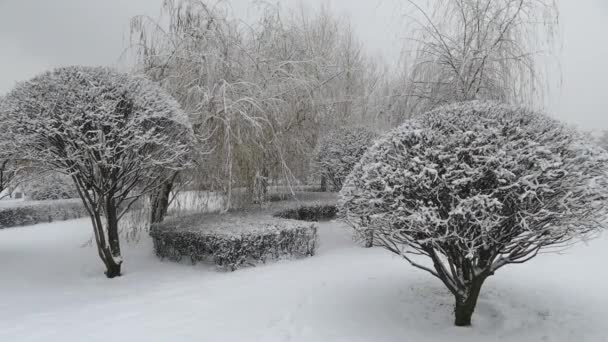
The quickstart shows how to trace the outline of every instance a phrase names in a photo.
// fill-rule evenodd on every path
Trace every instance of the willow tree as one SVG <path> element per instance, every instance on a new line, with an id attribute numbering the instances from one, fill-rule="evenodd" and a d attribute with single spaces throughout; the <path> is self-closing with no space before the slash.
<path id="1" fill-rule="evenodd" d="M 187 117 L 176 102 L 157 85 L 144 77 L 125 74 L 101 67 L 65 67 L 46 72 L 18 85 L 8 93 L 0 108 L 1 141 L 12 146 L 20 157 L 48 170 L 60 172 L 70 176 L 91 218 L 99 256 L 105 265 L 107 277 L 112 278 L 121 275 L 122 260 L 118 230 L 119 221 L 137 199 L 162 183 L 167 174 L 166 169 L 178 170 L 188 166 L 192 143 L 192 130 Z"/>
<path id="2" fill-rule="evenodd" d="M 438 0 L 429 7 L 424 7 L 414 0 L 407 0 L 415 12 L 409 17 L 414 26 L 410 43 L 412 47 L 403 80 L 404 86 L 398 90 L 396 101 L 406 116 L 448 103 L 475 99 L 492 100 L 535 107 L 543 104 L 543 94 L 549 85 L 547 62 L 556 50 L 558 19 L 556 0 Z"/>
<path id="3" fill-rule="evenodd" d="M 233 205 L 232 195 L 234 187 L 246 187 L 252 197 L 257 197 L 256 188 L 266 185 L 271 177 L 291 178 L 291 169 L 286 157 L 287 149 L 310 145 L 306 136 L 315 122 L 311 93 L 319 81 L 312 76 L 319 69 L 319 61 L 298 53 L 290 37 L 283 37 L 290 34 L 272 12 L 266 12 L 258 25 L 249 27 L 229 18 L 228 7 L 207 5 L 204 1 L 187 0 L 179 1 L 163 1 L 161 19 L 155 20 L 140 16 L 131 19 L 131 32 L 139 67 L 148 75 L 162 84 L 177 100 L 191 117 L 200 146 L 212 146 L 212 151 L 203 157 L 209 162 L 197 171 L 196 180 L 206 186 L 228 193 L 228 206 Z M 301 150 L 288 151 L 293 155 L 303 155 Z"/>
<path id="4" fill-rule="evenodd" d="M 195 179 L 206 186 L 227 192 L 229 198 L 228 205 L 234 205 L 231 195 L 235 187 L 247 187 L 250 201 L 263 201 L 266 186 L 273 180 L 284 184 L 304 180 L 310 175 L 309 164 L 321 130 L 330 129 L 356 116 L 361 117 L 367 110 L 380 71 L 378 67 L 367 68 L 371 63 L 363 57 L 360 44 L 346 23 L 335 18 L 325 8 L 312 13 L 302 8 L 298 11 L 284 11 L 275 6 L 260 4 L 258 19 L 248 25 L 233 17 L 228 2 L 211 5 L 199 0 L 171 0 L 163 2 L 161 19 L 156 20 L 141 15 L 131 20 L 131 36 L 138 67 L 165 87 L 191 116 L 199 144 L 212 147 L 212 151 L 203 156 L 208 162 L 198 169 Z"/>

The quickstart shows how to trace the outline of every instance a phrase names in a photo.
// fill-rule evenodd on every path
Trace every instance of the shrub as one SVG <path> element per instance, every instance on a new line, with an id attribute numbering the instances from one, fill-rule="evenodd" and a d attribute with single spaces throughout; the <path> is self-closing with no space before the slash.
<path id="1" fill-rule="evenodd" d="M 38 201 L 31 201 L 12 203 L 0 203 L 0 229 L 18 226 L 25 226 L 34 224 L 79 218 L 87 216 L 88 213 L 82 203 L 79 199 L 72 199 L 68 200 Z"/>
<path id="2" fill-rule="evenodd" d="M 372 142 L 376 134 L 363 127 L 352 127 L 350 128 L 340 128 L 329 132 L 329 134 L 320 140 L 316 159 L 316 163 L 319 173 L 322 178 L 322 183 L 327 182 L 333 191 L 339 191 L 342 187 L 344 181 L 354 166 Z"/>
<path id="3" fill-rule="evenodd" d="M 335 218 L 338 212 L 338 207 L 334 204 L 307 204 L 299 206 L 292 208 L 284 209 L 273 214 L 274 217 L 279 217 L 281 218 L 315 222 L 323 220 L 329 220 Z"/>
<path id="4" fill-rule="evenodd" d="M 177 217 L 164 222 L 152 225 L 150 233 L 153 239 L 154 249 L 157 256 L 179 262 L 184 257 L 188 257 L 194 263 L 201 261 L 210 261 L 222 268 L 233 270 L 246 265 L 252 265 L 270 260 L 286 257 L 301 257 L 314 255 L 318 243 L 317 230 L 316 224 L 299 222 L 258 215 L 210 215 L 201 214 L 184 217 Z"/>
<path id="5" fill-rule="evenodd" d="M 373 232 L 374 243 L 404 258 L 412 265 L 428 272 L 440 279 L 455 297 L 455 325 L 469 325 L 482 286 L 485 280 L 504 265 L 525 262 L 547 248 L 565 245 L 582 238 L 588 238 L 606 227 L 608 178 L 608 157 L 606 152 L 582 136 L 551 118 L 528 110 L 494 103 L 469 102 L 440 108 L 408 122 L 381 138 L 365 154 L 350 175 L 341 193 L 341 206 L 345 218 L 356 228 Z M 420 263 L 418 256 L 428 257 L 433 263 Z"/>

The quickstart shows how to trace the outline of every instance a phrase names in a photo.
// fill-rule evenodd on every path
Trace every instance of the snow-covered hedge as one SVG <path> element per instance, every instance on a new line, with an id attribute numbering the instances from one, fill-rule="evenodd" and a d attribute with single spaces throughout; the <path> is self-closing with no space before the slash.
<path id="1" fill-rule="evenodd" d="M 338 212 L 338 207 L 334 204 L 319 203 L 315 204 L 306 204 L 291 208 L 284 209 L 273 214 L 274 217 L 279 217 L 281 218 L 317 222 L 315 221 L 327 220 L 335 218 Z"/>
<path id="2" fill-rule="evenodd" d="M 0 229 L 18 226 L 25 226 L 40 223 L 72 219 L 88 216 L 88 214 L 80 199 L 70 199 L 68 200 L 36 201 L 31 201 L 7 203 L 0 203 Z"/>
<path id="3" fill-rule="evenodd" d="M 255 215 L 240 214 L 220 215 L 201 214 L 182 217 L 177 217 L 152 226 L 150 233 L 153 239 L 155 254 L 161 258 L 167 258 L 174 261 L 179 261 L 184 257 L 188 258 L 194 263 L 201 261 L 210 261 L 222 268 L 232 270 L 248 265 L 253 265 L 275 259 L 290 257 L 302 257 L 314 255 L 318 243 L 317 230 L 317 224 L 276 218 L 261 214 Z"/>

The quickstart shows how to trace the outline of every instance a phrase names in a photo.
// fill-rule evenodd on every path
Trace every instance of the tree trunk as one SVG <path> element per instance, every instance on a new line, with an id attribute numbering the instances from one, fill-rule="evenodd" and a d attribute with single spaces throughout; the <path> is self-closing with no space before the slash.
<path id="1" fill-rule="evenodd" d="M 121 276 L 121 263 L 112 262 L 108 264 L 106 264 L 106 270 L 105 275 L 106 273 L 107 278 L 112 278 L 116 277 Z"/>
<path id="2" fill-rule="evenodd" d="M 180 172 L 174 172 L 173 175 L 163 182 L 160 187 L 153 192 L 150 198 L 151 206 L 151 213 L 150 222 L 151 224 L 158 223 L 162 222 L 166 216 L 168 210 L 170 199 L 170 195 L 173 190 L 176 179 Z"/>
<path id="3" fill-rule="evenodd" d="M 454 311 L 455 313 L 455 326 L 471 326 L 471 317 L 474 312 L 483 282 L 485 281 L 485 278 L 475 278 L 472 282 L 468 291 L 468 296 L 456 296 L 455 307 Z"/>
<path id="4" fill-rule="evenodd" d="M 175 176 L 170 179 L 166 181 L 152 194 L 151 199 L 151 215 L 150 222 L 151 224 L 158 223 L 162 222 L 167 214 L 170 198 L 171 190 L 172 192 Z"/>
<path id="5" fill-rule="evenodd" d="M 326 192 L 327 190 L 327 180 L 325 176 L 321 176 L 321 190 L 322 192 Z"/>
<path id="6" fill-rule="evenodd" d="M 367 229 L 365 233 L 365 246 L 366 248 L 370 248 L 373 247 L 373 236 L 374 238 L 373 230 L 371 229 Z"/>
<path id="7" fill-rule="evenodd" d="M 105 275 L 109 278 L 113 278 L 121 275 L 121 267 L 122 261 L 120 255 L 120 247 L 118 237 L 117 221 L 115 224 L 110 224 L 110 219 L 107 218 L 113 216 L 111 215 L 106 216 L 106 225 L 108 229 L 107 240 L 104 231 L 102 216 L 99 212 L 96 211 L 92 213 L 92 222 L 94 230 L 96 243 L 99 256 L 106 268 Z M 114 231 L 110 228 L 111 226 L 115 227 Z M 114 219 L 117 215 L 113 215 Z"/>
<path id="8" fill-rule="evenodd" d="M 264 167 L 262 170 L 262 178 L 263 176 L 262 183 L 262 188 L 263 198 L 264 202 L 268 201 L 268 197 L 269 177 L 269 172 L 267 167 Z"/>
<path id="9" fill-rule="evenodd" d="M 257 204 L 262 204 L 267 202 L 268 196 L 267 197 L 268 191 L 268 172 L 266 168 L 263 168 L 261 174 L 260 172 L 256 172 L 253 182 L 252 195 L 252 203 Z"/>
<path id="10" fill-rule="evenodd" d="M 103 196 L 93 197 L 89 194 L 88 189 L 84 186 L 84 182 L 73 176 L 74 183 L 82 201 L 91 219 L 98 255 L 106 267 L 105 275 L 109 278 L 113 278 L 121 275 L 121 266 L 122 262 L 118 229 L 118 214 L 115 200 L 111 195 L 104 198 Z M 103 218 L 102 212 L 106 213 L 105 214 L 107 237 L 104 229 Z"/>
<path id="11" fill-rule="evenodd" d="M 106 219 L 108 235 L 108 253 L 104 253 L 105 257 L 106 271 L 106 276 L 109 278 L 113 278 L 121 275 L 121 267 L 122 261 L 118 229 L 118 221 L 117 208 L 115 204 L 115 200 L 109 197 L 106 201 Z"/>

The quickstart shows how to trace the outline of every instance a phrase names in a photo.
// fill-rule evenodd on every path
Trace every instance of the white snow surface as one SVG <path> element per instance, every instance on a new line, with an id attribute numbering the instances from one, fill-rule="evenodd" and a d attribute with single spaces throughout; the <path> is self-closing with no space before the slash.
<path id="1" fill-rule="evenodd" d="M 106 279 L 94 247 L 81 245 L 92 236 L 89 219 L 76 220 L 0 230 L 0 341 L 335 341 L 443 341 L 460 342 L 517 341 L 608 341 L 608 235 L 558 254 L 544 254 L 525 264 L 507 266 L 485 283 L 471 328 L 454 327 L 452 323 L 452 298 L 439 281 L 428 274 L 411 267 L 403 260 L 380 248 L 364 249 L 351 242 L 352 232 L 340 222 L 320 223 L 321 244 L 316 256 L 299 260 L 288 260 L 231 272 L 219 272 L 208 266 L 161 262 L 153 253 L 150 239 L 146 237 L 136 244 L 123 244 L 124 275 L 116 279 Z"/>

